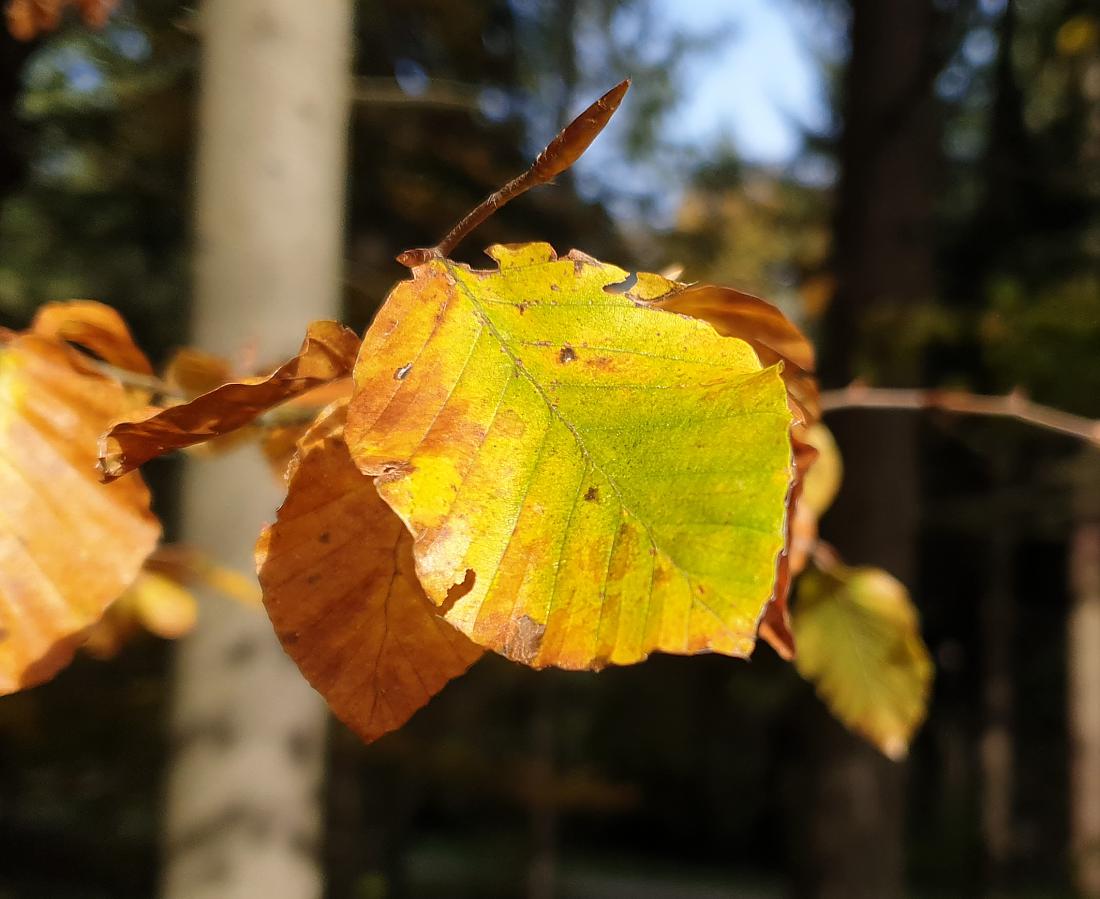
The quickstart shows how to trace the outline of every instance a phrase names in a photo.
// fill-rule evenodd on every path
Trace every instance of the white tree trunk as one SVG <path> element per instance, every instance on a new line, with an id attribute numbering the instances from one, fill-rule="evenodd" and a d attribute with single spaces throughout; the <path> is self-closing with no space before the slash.
<path id="1" fill-rule="evenodd" d="M 205 349 L 233 355 L 248 347 L 261 362 L 279 360 L 296 349 L 309 320 L 339 315 L 352 0 L 206 0 L 200 13 L 204 44 L 198 145 L 194 343 Z M 175 666 L 172 741 L 166 812 L 164 896 L 168 899 L 315 899 L 323 890 L 318 855 L 322 821 L 320 802 L 326 725 L 326 709 L 281 651 L 263 612 L 215 597 L 203 597 L 199 629 L 178 647 Z M 252 570 L 252 547 L 263 521 L 271 520 L 282 490 L 253 447 L 219 459 L 194 461 L 187 464 L 183 506 L 183 539 L 244 570 Z"/>

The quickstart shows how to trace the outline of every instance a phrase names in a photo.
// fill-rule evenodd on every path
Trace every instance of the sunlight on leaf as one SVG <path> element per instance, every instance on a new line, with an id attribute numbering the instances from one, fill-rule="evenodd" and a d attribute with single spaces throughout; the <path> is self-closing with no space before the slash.
<path id="1" fill-rule="evenodd" d="M 361 471 L 377 477 L 380 493 L 415 535 L 416 571 L 429 597 L 453 624 L 479 643 L 527 665 L 590 668 L 636 662 L 655 650 L 679 653 L 714 651 L 742 657 L 751 653 L 760 617 L 774 590 L 778 559 L 784 544 L 786 499 L 791 479 L 790 413 L 778 367 L 763 368 L 746 342 L 720 336 L 707 324 L 655 308 L 620 288 L 628 273 L 575 252 L 560 260 L 546 243 L 490 248 L 500 270 L 478 271 L 438 258 L 414 269 L 412 279 L 396 286 L 365 338 L 355 372 L 355 391 L 348 415 L 348 444 Z"/>
<path id="2" fill-rule="evenodd" d="M 68 662 L 85 629 L 101 617 L 108 605 L 132 582 L 159 537 L 159 526 L 149 510 L 149 494 L 138 475 L 130 476 L 106 488 L 97 482 L 95 467 L 97 437 L 108 424 L 132 406 L 122 386 L 100 374 L 72 348 L 35 334 L 0 335 L 0 530 L 0 695 L 45 681 Z"/>
<path id="3" fill-rule="evenodd" d="M 810 424 L 820 416 L 818 389 L 815 377 L 815 355 L 813 346 L 801 330 L 774 305 L 760 298 L 726 287 L 707 284 L 681 286 L 668 296 L 656 298 L 655 305 L 663 309 L 694 317 L 708 322 L 722 335 L 736 337 L 749 343 L 765 367 L 783 361 L 782 375 L 790 393 L 792 405 L 806 424 Z"/>
<path id="4" fill-rule="evenodd" d="M 443 619 L 424 595 L 414 573 L 411 536 L 379 497 L 371 479 L 362 475 L 351 461 L 342 435 L 346 402 L 334 405 L 303 438 L 299 459 L 292 464 L 287 498 L 279 511 L 276 523 L 264 531 L 257 546 L 257 563 L 266 608 L 285 649 L 314 688 L 324 696 L 336 715 L 368 742 L 402 725 L 451 679 L 463 673 L 483 652 Z"/>
<path id="5" fill-rule="evenodd" d="M 32 332 L 48 339 L 68 341 L 84 348 L 117 368 L 141 374 L 152 374 L 152 367 L 144 353 L 137 347 L 126 323 L 116 310 L 97 301 L 75 301 L 46 303 L 38 309 L 31 327 Z"/>
<path id="6" fill-rule="evenodd" d="M 161 410 L 145 417 L 115 423 L 101 439 L 99 451 L 103 481 L 110 481 L 158 456 L 218 437 L 248 425 L 264 412 L 349 374 L 359 343 L 355 333 L 335 322 L 321 321 L 311 324 L 299 353 L 266 377 L 245 378 L 218 386 L 188 402 Z"/>
<path id="7" fill-rule="evenodd" d="M 91 655 L 104 660 L 114 658 L 125 644 L 143 632 L 147 632 L 164 639 L 178 639 L 191 631 L 197 621 L 198 609 L 196 601 L 192 593 L 175 580 L 162 574 L 146 570 L 140 573 L 132 585 L 110 606 L 102 619 L 92 626 L 85 639 L 83 649 Z"/>
<path id="8" fill-rule="evenodd" d="M 794 661 L 800 674 L 815 685 L 818 693 L 835 716 L 848 727 L 866 737 L 892 759 L 904 757 L 914 733 L 926 716 L 933 671 L 932 661 L 919 633 L 919 617 L 904 586 L 886 572 L 871 568 L 849 568 L 839 565 L 828 573 L 812 568 L 800 578 L 793 613 L 793 628 L 799 651 Z"/>

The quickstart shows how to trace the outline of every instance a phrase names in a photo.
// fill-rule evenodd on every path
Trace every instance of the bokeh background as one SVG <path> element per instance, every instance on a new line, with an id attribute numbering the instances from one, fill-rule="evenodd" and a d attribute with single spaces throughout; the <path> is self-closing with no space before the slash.
<path id="1" fill-rule="evenodd" d="M 573 171 L 507 207 L 461 248 L 460 258 L 476 261 L 486 243 L 541 238 L 643 271 L 682 266 L 685 280 L 715 280 L 773 299 L 816 338 L 824 383 L 1014 390 L 1082 415 L 1100 416 L 1100 8 L 1083 0 L 355 0 L 342 297 L 345 320 L 362 329 L 402 270 L 392 258 L 404 248 L 433 244 L 464 211 L 522 169 L 561 125 L 623 76 L 635 84 L 614 124 Z M 1075 441 L 1014 423 L 899 410 L 830 415 L 847 463 L 846 486 L 823 531 L 850 561 L 885 566 L 910 587 L 938 668 L 929 718 L 903 763 L 890 762 L 828 718 L 810 687 L 764 646 L 748 664 L 720 657 L 663 658 L 597 675 L 530 671 L 490 658 L 451 685 L 403 730 L 366 748 L 335 722 L 325 738 L 324 835 L 314 854 L 329 899 L 380 897 L 1069 896 L 1100 892 L 1100 791 L 1079 788 L 1100 766 L 1100 677 L 1070 679 L 1100 656 L 1100 630 L 1074 627 L 1100 614 L 1100 455 Z M 46 300 L 95 297 L 121 309 L 155 359 L 185 342 L 191 318 L 194 176 L 203 34 L 197 6 L 172 0 L 125 0 L 100 32 L 73 18 L 29 43 L 0 35 L 0 324 L 20 328 Z M 173 645 L 147 636 L 106 662 L 83 657 L 50 684 L 0 701 L 0 897 L 67 899 L 156 896 L 172 843 L 163 839 L 174 683 Z M 180 461 L 165 460 L 148 471 L 170 531 L 180 501 Z"/>

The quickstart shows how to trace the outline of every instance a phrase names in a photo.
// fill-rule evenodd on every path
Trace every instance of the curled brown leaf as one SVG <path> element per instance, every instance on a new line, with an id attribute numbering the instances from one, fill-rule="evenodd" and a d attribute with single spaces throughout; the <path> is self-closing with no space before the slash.
<path id="1" fill-rule="evenodd" d="M 161 455 L 216 438 L 248 425 L 263 413 L 330 382 L 347 376 L 352 369 L 360 341 L 351 330 L 335 322 L 321 321 L 310 325 L 305 339 L 298 353 L 268 376 L 242 379 L 223 384 L 185 403 L 164 409 L 142 418 L 121 421 L 112 426 L 100 440 L 99 452 L 102 480 L 110 481 Z"/>
<path id="2" fill-rule="evenodd" d="M 152 367 L 147 357 L 137 346 L 126 323 L 116 310 L 98 302 L 86 300 L 47 303 L 40 307 L 31 326 L 32 332 L 48 339 L 69 342 L 89 351 L 119 369 L 144 375 L 152 375 Z"/>

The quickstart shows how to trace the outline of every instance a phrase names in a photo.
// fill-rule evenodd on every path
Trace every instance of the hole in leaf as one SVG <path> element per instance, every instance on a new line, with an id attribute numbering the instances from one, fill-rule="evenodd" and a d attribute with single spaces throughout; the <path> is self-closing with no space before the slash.
<path id="1" fill-rule="evenodd" d="M 620 295 L 625 294 L 632 290 L 636 285 L 638 280 L 638 276 L 636 272 L 630 272 L 623 281 L 607 285 L 603 288 L 604 292 Z"/>

